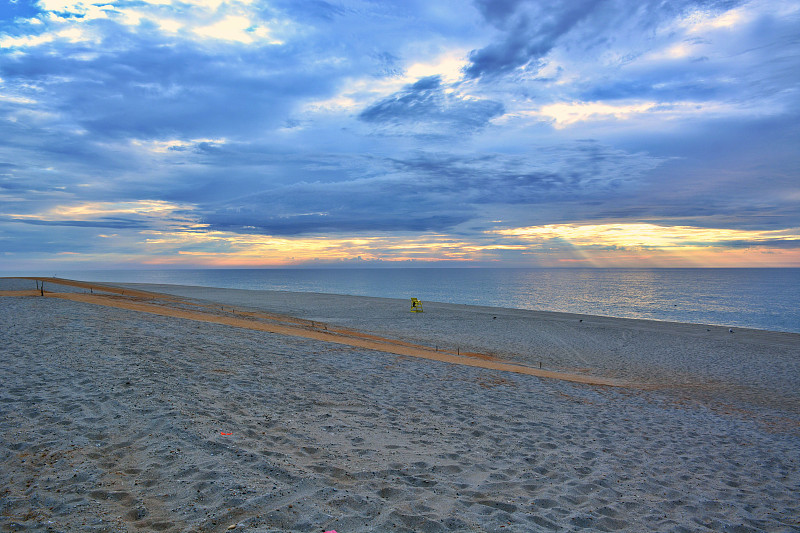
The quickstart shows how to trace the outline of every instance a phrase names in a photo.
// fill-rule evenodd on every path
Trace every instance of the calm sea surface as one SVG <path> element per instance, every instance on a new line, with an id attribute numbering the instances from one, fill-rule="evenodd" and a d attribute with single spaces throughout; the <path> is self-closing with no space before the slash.
<path id="1" fill-rule="evenodd" d="M 329 293 L 398 298 L 417 297 L 421 300 L 518 308 L 744 327 L 782 331 L 800 332 L 800 268 L 776 269 L 558 269 L 377 268 L 373 269 L 227 269 L 193 270 L 81 271 L 58 273 L 59 277 L 82 280 L 177 284 L 242 289 Z"/>

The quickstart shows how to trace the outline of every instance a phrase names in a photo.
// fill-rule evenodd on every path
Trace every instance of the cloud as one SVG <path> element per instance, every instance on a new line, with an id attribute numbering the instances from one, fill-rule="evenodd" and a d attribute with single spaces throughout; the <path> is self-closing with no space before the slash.
<path id="1" fill-rule="evenodd" d="M 285 0 L 273 3 L 281 10 L 295 20 L 318 20 L 331 21 L 345 14 L 346 10 L 345 7 L 321 0 Z"/>
<path id="2" fill-rule="evenodd" d="M 289 215 L 282 217 L 271 217 L 267 214 L 256 212 L 219 212 L 207 216 L 202 220 L 212 229 L 244 233 L 286 236 L 353 233 L 362 234 L 417 232 L 436 232 L 450 229 L 465 221 L 467 217 L 453 213 L 436 214 L 432 213 L 421 214 L 409 206 L 408 208 L 396 208 L 393 212 L 377 217 L 370 211 L 333 210 L 333 213 L 318 213 Z"/>
<path id="3" fill-rule="evenodd" d="M 151 201 L 140 200 L 131 202 L 88 202 L 57 205 L 41 212 L 25 213 L 3 213 L 3 221 L 44 226 L 66 226 L 123 229 L 138 229 L 191 224 L 193 220 L 191 216 L 192 206 L 172 204 L 161 200 Z"/>
<path id="4" fill-rule="evenodd" d="M 313 233 L 451 231 L 467 223 L 485 224 L 481 206 L 527 206 L 533 211 L 546 204 L 561 201 L 576 203 L 589 199 L 611 198 L 634 185 L 642 175 L 662 162 L 642 154 L 629 154 L 596 143 L 583 141 L 567 147 L 541 146 L 532 155 L 518 156 L 499 154 L 474 155 L 455 152 L 448 153 L 420 151 L 383 158 L 372 156 L 329 157 L 323 160 L 306 159 L 306 164 L 295 171 L 307 174 L 315 172 L 320 181 L 306 181 L 275 187 L 220 203 L 208 202 L 201 208 L 207 212 L 201 221 L 213 228 L 227 231 L 262 232 L 274 235 L 296 235 Z"/>
<path id="5" fill-rule="evenodd" d="M 280 39 L 272 36 L 271 25 L 284 30 L 286 25 L 276 19 L 263 20 L 244 3 L 227 4 L 220 8 L 225 15 L 216 19 L 202 2 L 197 11 L 181 12 L 163 3 L 131 5 L 140 14 L 132 24 L 124 12 L 106 5 L 103 16 L 87 17 L 85 11 L 94 4 L 67 1 L 64 5 L 47 5 L 52 9 L 65 9 L 76 18 L 48 18 L 31 33 L 23 35 L 0 35 L 0 45 L 17 49 L 18 53 L 0 55 L 0 69 L 5 86 L 17 91 L 16 98 L 29 98 L 36 112 L 49 114 L 52 125 L 69 121 L 74 129 L 108 137 L 161 137 L 179 132 L 192 137 L 211 137 L 224 131 L 228 135 L 246 135 L 286 120 L 296 100 L 328 92 L 333 79 L 332 72 L 347 65 L 317 65 L 314 70 L 286 68 L 294 63 L 303 63 L 306 50 L 279 46 Z M 181 31 L 164 31 L 157 16 L 171 9 L 183 18 Z"/>
<path id="6" fill-rule="evenodd" d="M 256 231 L 274 235 L 291 235 L 333 233 L 346 233 L 444 231 L 469 219 L 473 212 L 464 206 L 446 206 L 425 195 L 427 190 L 417 188 L 398 175 L 378 178 L 358 179 L 347 181 L 301 183 L 275 188 L 269 191 L 239 198 L 219 206 L 208 206 L 214 211 L 203 217 L 203 222 L 216 229 L 249 233 Z M 344 168 L 348 164 L 342 160 L 341 164 Z"/>
<path id="7" fill-rule="evenodd" d="M 796 0 L 603 2 L 584 0 L 557 5 L 537 0 L 494 0 L 384 3 L 364 1 L 147 0 L 109 3 L 90 0 L 20 0 L 0 6 L 0 233 L 5 248 L 31 254 L 76 251 L 92 259 L 120 254 L 139 262 L 151 254 L 160 261 L 234 261 L 237 253 L 256 266 L 260 253 L 278 262 L 280 248 L 313 247 L 314 251 L 296 257 L 434 258 L 525 261 L 523 254 L 570 254 L 574 248 L 553 245 L 550 252 L 492 231 L 553 225 L 645 224 L 726 231 L 778 231 L 800 226 L 800 193 L 797 184 L 800 107 L 797 96 L 799 6 Z M 792 236 L 776 234 L 767 240 L 745 235 L 716 246 L 745 255 L 751 242 L 794 251 Z M 65 240 L 63 246 L 48 245 L 52 237 Z"/>
<path id="8" fill-rule="evenodd" d="M 441 77 L 437 75 L 423 78 L 399 92 L 368 107 L 359 114 L 359 118 L 365 122 L 402 128 L 407 127 L 414 131 L 426 133 L 456 133 L 461 134 L 485 127 L 491 119 L 503 114 L 504 108 L 501 103 L 489 100 L 473 98 L 455 93 L 442 85 Z"/>
<path id="9" fill-rule="evenodd" d="M 617 248 L 621 249 L 638 248 L 654 248 L 699 247 L 721 245 L 736 247 L 751 246 L 762 246 L 773 247 L 778 242 L 782 242 L 785 247 L 794 248 L 800 236 L 800 227 L 793 232 L 784 230 L 762 231 L 733 230 L 722 228 L 705 228 L 685 226 L 668 226 L 640 223 L 615 223 L 613 224 L 563 224 L 495 230 L 495 234 L 531 241 L 544 241 L 556 239 L 581 247 Z"/>
<path id="10" fill-rule="evenodd" d="M 406 158 L 392 160 L 392 164 L 399 170 L 424 178 L 434 191 L 444 191 L 477 204 L 499 203 L 506 204 L 540 204 L 563 198 L 578 200 L 583 197 L 612 194 L 625 184 L 634 182 L 647 172 L 658 166 L 663 161 L 643 154 L 629 154 L 589 140 L 566 145 L 554 146 L 545 144 L 533 147 L 526 155 L 490 154 L 473 155 L 457 154 L 436 154 L 421 152 Z M 413 184 L 418 187 L 419 179 Z"/>
<path id="11" fill-rule="evenodd" d="M 547 54 L 556 44 L 557 40 L 582 20 L 591 15 L 599 0 L 582 0 L 564 3 L 556 7 L 522 0 L 505 0 L 498 2 L 491 0 L 477 0 L 477 6 L 488 21 L 502 31 L 503 35 L 500 40 L 470 53 L 470 64 L 464 71 L 467 78 L 475 79 L 481 77 L 499 75 L 536 62 Z"/>
<path id="12" fill-rule="evenodd" d="M 148 225 L 136 220 L 104 217 L 98 220 L 71 220 L 67 219 L 55 221 L 51 220 L 25 219 L 10 217 L 5 217 L 1 220 L 8 222 L 16 222 L 33 225 L 44 226 L 58 226 L 95 228 L 130 229 L 140 229 L 148 227 Z"/>

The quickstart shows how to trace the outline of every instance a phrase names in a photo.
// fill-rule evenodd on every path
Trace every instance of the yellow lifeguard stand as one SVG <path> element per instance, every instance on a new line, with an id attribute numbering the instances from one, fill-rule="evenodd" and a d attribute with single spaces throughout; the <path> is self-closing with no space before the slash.
<path id="1" fill-rule="evenodd" d="M 421 301 L 416 298 L 411 298 L 411 307 L 410 311 L 413 312 L 423 312 L 422 303 Z"/>

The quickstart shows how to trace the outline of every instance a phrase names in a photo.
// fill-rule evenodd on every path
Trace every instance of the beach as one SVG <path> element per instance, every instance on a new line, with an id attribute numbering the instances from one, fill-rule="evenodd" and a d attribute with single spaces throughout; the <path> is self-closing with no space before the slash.
<path id="1" fill-rule="evenodd" d="M 5 531 L 518 531 L 800 531 L 800 334 L 438 303 L 423 301 L 424 313 L 410 313 L 410 301 L 337 295 L 134 284 L 67 284 L 62 280 L 45 280 L 44 297 L 31 279 L 0 279 L 0 422 L 0 526 Z"/>

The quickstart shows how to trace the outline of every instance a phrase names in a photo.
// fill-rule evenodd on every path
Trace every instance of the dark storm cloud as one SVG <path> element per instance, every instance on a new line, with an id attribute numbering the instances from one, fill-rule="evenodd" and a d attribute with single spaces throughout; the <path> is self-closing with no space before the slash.
<path id="1" fill-rule="evenodd" d="M 428 127 L 442 127 L 443 131 L 463 134 L 465 130 L 475 130 L 483 127 L 493 118 L 503 114 L 504 108 L 501 103 L 488 100 L 467 100 L 446 93 L 440 75 L 423 78 L 399 92 L 370 106 L 359 114 L 359 118 L 365 122 L 396 125 L 409 124 L 422 124 Z"/>

